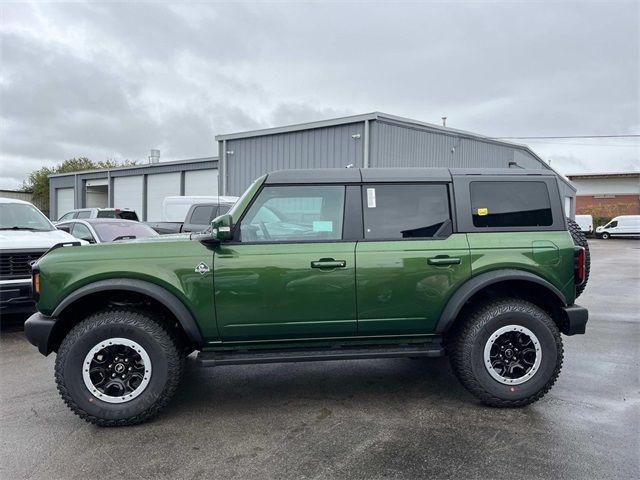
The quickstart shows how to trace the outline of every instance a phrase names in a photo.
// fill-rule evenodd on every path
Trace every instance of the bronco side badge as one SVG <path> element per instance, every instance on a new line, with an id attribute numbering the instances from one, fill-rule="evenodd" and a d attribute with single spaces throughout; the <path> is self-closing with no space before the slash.
<path id="1" fill-rule="evenodd" d="M 203 275 L 210 271 L 210 269 L 206 263 L 202 262 L 195 267 L 195 272 Z"/>

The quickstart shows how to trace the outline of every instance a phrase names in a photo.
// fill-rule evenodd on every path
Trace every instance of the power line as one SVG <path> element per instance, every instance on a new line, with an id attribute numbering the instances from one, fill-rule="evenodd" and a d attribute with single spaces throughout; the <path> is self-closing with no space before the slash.
<path id="1" fill-rule="evenodd" d="M 508 137 L 495 137 L 495 139 L 567 139 L 590 138 L 636 138 L 640 137 L 640 134 L 624 134 L 620 135 L 586 135 L 564 136 L 524 136 L 516 137 L 518 136 Z"/>

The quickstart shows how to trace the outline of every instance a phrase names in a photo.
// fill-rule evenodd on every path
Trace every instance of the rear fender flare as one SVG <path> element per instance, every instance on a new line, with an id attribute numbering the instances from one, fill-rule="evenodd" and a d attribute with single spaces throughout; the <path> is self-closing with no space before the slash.
<path id="1" fill-rule="evenodd" d="M 460 287 L 448 301 L 441 315 L 435 330 L 436 334 L 446 333 L 452 325 L 465 304 L 474 294 L 491 285 L 507 281 L 524 281 L 537 284 L 547 289 L 550 295 L 554 296 L 561 302 L 563 306 L 566 305 L 566 299 L 562 292 L 546 280 L 532 273 L 526 271 L 511 269 L 504 269 L 484 273 L 470 279 Z"/>

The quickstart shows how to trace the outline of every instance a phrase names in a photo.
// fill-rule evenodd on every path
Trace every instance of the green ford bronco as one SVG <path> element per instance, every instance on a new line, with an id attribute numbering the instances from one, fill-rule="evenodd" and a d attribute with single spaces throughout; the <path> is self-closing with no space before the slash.
<path id="1" fill-rule="evenodd" d="M 216 218 L 208 231 L 188 235 L 52 249 L 33 266 L 32 286 L 38 310 L 25 324 L 26 336 L 44 356 L 56 351 L 55 376 L 59 392 L 69 407 L 84 420 L 103 426 L 129 425 L 148 420 L 168 403 L 179 385 L 186 355 L 198 350 L 197 362 L 204 366 L 237 364 L 448 355 L 459 381 L 487 406 L 518 407 L 538 400 L 553 386 L 563 362 L 562 336 L 585 333 L 588 311 L 573 303 L 584 287 L 589 270 L 588 247 L 577 225 L 566 219 L 555 174 L 537 170 L 371 169 L 280 170 L 258 178 L 228 213 Z"/>

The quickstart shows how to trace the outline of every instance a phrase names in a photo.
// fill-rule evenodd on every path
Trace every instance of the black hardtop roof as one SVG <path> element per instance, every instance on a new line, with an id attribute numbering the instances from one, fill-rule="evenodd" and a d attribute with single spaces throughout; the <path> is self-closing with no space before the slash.
<path id="1" fill-rule="evenodd" d="M 451 182 L 453 176 L 467 176 L 471 175 L 492 176 L 500 176 L 504 175 L 515 176 L 557 176 L 553 171 L 541 169 L 519 169 L 513 168 L 479 169 L 417 168 L 328 168 L 324 169 L 302 169 L 280 170 L 268 173 L 264 184 L 304 184 L 327 183 L 341 183 L 424 182 Z"/>

